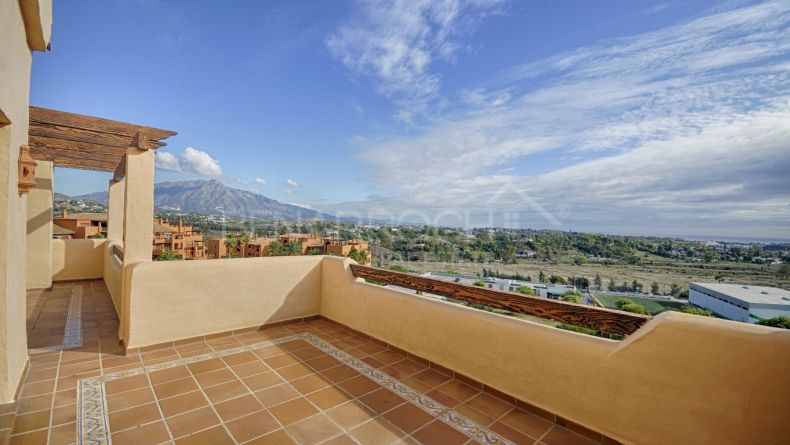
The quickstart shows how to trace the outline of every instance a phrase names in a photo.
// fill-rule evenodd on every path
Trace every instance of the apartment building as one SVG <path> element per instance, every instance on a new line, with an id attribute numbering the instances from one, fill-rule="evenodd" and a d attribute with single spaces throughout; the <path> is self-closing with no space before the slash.
<path id="1" fill-rule="evenodd" d="M 154 258 L 167 251 L 175 252 L 182 259 L 207 259 L 203 238 L 203 233 L 190 226 L 183 225 L 183 219 L 179 218 L 178 225 L 173 225 L 161 218 L 154 222 L 153 239 L 153 248 L 152 255 Z"/>
<path id="2" fill-rule="evenodd" d="M 106 237 L 107 231 L 108 217 L 107 213 L 78 213 L 70 214 L 65 208 L 61 216 L 53 218 L 54 225 L 72 232 L 71 238 L 80 239 L 86 239 L 94 237 Z M 67 233 L 60 230 L 61 235 Z"/>
<path id="3" fill-rule="evenodd" d="M 348 257 L 353 249 L 364 251 L 367 255 L 369 265 L 371 258 L 370 246 L 366 241 L 358 240 L 344 240 L 337 238 L 325 238 L 316 234 L 287 233 L 276 237 L 253 237 L 243 244 L 228 245 L 226 238 L 207 239 L 206 244 L 206 258 L 215 259 L 227 257 L 229 252 L 236 258 L 247 258 L 267 256 L 281 256 L 287 252 L 279 252 L 282 254 L 272 255 L 271 250 L 273 244 L 277 241 L 281 245 L 290 244 L 288 245 L 298 244 L 299 255 L 326 255 Z"/>

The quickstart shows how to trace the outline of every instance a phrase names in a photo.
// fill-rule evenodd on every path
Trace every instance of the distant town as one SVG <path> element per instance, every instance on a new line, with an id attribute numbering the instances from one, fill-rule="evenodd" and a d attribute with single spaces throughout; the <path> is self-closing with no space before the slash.
<path id="1" fill-rule="evenodd" d="M 621 236 L 540 230 L 491 228 L 460 229 L 412 225 L 330 222 L 315 218 L 292 221 L 245 219 L 225 215 L 189 213 L 166 207 L 159 209 L 153 225 L 152 254 L 154 260 L 199 260 L 298 255 L 329 255 L 350 257 L 358 263 L 396 271 L 416 273 L 456 283 L 653 315 L 666 311 L 676 311 L 754 323 L 790 315 L 790 244 L 684 240 L 675 238 Z M 103 238 L 107 232 L 107 214 L 104 205 L 97 202 L 70 199 L 56 202 L 53 237 L 58 238 Z"/>

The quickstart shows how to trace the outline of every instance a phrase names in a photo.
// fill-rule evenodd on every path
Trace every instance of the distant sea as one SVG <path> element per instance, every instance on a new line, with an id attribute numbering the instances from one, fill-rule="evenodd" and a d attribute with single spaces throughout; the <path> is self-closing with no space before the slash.
<path id="1" fill-rule="evenodd" d="M 790 243 L 790 239 L 772 238 L 750 237 L 724 236 L 696 236 L 676 235 L 677 237 L 693 241 L 723 241 L 727 242 L 750 243 L 770 244 L 771 243 Z"/>

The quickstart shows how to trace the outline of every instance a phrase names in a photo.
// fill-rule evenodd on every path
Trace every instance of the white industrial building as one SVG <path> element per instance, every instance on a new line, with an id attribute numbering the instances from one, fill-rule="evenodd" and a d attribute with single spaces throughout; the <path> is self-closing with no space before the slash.
<path id="1" fill-rule="evenodd" d="M 771 287 L 734 284 L 709 283 L 689 283 L 689 302 L 693 305 L 708 309 L 725 318 L 744 322 L 755 323 L 763 319 L 767 319 L 779 316 L 790 316 L 790 291 Z"/>

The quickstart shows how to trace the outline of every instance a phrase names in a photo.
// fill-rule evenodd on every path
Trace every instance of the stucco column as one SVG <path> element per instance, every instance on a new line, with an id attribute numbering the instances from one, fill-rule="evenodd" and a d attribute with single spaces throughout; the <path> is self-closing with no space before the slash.
<path id="1" fill-rule="evenodd" d="M 108 189 L 108 216 L 107 239 L 112 240 L 123 241 L 124 237 L 124 219 L 125 209 L 124 205 L 125 199 L 125 179 L 118 182 L 110 179 Z"/>
<path id="2" fill-rule="evenodd" d="M 26 231 L 27 245 L 27 274 L 26 285 L 28 289 L 36 289 L 49 288 L 52 284 L 52 252 L 53 210 L 54 167 L 52 162 L 44 161 L 37 161 L 35 177 L 36 183 L 35 187 L 30 190 L 27 197 L 27 227 Z"/>
<path id="3" fill-rule="evenodd" d="M 152 260 L 154 177 L 154 151 L 131 147 L 127 149 L 126 162 L 126 174 L 124 196 L 124 218 L 123 222 L 124 232 L 124 264 L 130 264 L 135 262 Z"/>

